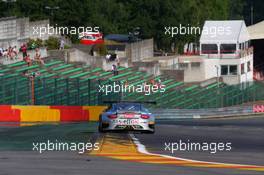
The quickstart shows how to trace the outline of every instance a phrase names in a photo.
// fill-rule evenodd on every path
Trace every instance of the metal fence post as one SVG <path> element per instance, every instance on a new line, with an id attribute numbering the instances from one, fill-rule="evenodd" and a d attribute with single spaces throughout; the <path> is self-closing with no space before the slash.
<path id="1" fill-rule="evenodd" d="M 67 100 L 66 98 L 67 103 L 66 101 L 67 105 L 69 105 L 69 99 L 70 101 L 69 96 L 69 80 L 70 79 L 66 78 L 66 96 Z"/>
<path id="2" fill-rule="evenodd" d="M 57 86 L 57 79 L 55 76 L 54 81 L 54 91 L 53 96 L 54 94 L 54 99 L 53 102 L 54 100 L 53 105 L 57 105 L 57 89 L 58 91 Z"/>
<path id="3" fill-rule="evenodd" d="M 42 102 L 39 102 L 43 105 L 44 105 L 46 101 L 46 79 L 44 76 L 43 80 L 43 84 L 42 97 Z"/>
<path id="4" fill-rule="evenodd" d="M 77 105 L 80 105 L 80 85 L 79 78 L 76 79 L 77 83 Z"/>
<path id="5" fill-rule="evenodd" d="M 88 79 L 88 89 L 87 87 L 88 91 L 88 102 L 90 106 L 91 104 L 91 92 L 90 79 Z"/>
<path id="6" fill-rule="evenodd" d="M 100 99 L 101 99 L 101 93 L 97 90 L 97 105 L 99 105 L 100 104 Z M 101 81 L 100 80 L 97 80 L 98 83 L 98 87 L 101 86 Z M 97 89 L 97 88 L 96 89 Z"/>
<path id="7" fill-rule="evenodd" d="M 13 86 L 14 86 L 13 89 L 13 104 L 17 104 L 17 77 L 15 77 L 15 80 Z"/>

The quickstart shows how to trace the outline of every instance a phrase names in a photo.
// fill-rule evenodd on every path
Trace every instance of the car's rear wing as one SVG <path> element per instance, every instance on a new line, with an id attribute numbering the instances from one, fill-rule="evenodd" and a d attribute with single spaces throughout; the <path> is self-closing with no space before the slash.
<path id="1" fill-rule="evenodd" d="M 113 100 L 109 101 L 104 101 L 102 102 L 107 104 L 118 103 L 135 103 L 150 104 L 157 104 L 157 102 L 155 101 L 140 101 L 126 100 Z"/>

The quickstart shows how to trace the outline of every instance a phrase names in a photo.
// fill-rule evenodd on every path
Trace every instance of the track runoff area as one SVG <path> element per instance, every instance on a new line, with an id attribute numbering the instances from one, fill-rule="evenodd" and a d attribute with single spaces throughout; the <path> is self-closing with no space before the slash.
<path id="1" fill-rule="evenodd" d="M 97 122 L 79 123 L 1 123 L 0 130 L 0 162 L 1 174 L 110 174 L 178 174 L 197 174 L 201 175 L 222 174 L 220 175 L 240 174 L 251 175 L 264 173 L 264 142 L 263 138 L 264 132 L 264 116 L 259 115 L 257 116 L 237 117 L 233 118 L 178 120 L 157 122 L 155 134 L 144 134 L 131 132 L 107 133 L 97 133 Z"/>

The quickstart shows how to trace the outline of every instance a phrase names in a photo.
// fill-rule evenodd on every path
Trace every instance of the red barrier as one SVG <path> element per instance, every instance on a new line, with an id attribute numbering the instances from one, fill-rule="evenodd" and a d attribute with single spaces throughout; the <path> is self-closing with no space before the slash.
<path id="1" fill-rule="evenodd" d="M 20 120 L 20 110 L 16 109 L 12 109 L 12 106 L 10 105 L 0 105 L 0 122 L 19 122 Z"/>
<path id="2" fill-rule="evenodd" d="M 264 105 L 253 105 L 253 112 L 256 113 L 264 113 Z"/>
<path id="3" fill-rule="evenodd" d="M 82 106 L 52 106 L 49 108 L 54 109 L 59 109 L 60 111 L 60 121 L 88 121 L 89 119 L 89 111 L 87 110 L 83 110 Z"/>

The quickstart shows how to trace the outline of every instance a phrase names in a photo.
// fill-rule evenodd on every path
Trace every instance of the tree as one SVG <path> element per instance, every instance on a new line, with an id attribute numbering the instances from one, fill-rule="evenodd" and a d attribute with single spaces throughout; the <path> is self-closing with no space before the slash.
<path id="1" fill-rule="evenodd" d="M 143 39 L 153 37 L 155 41 L 155 45 L 160 49 L 169 51 L 173 45 L 179 49 L 186 42 L 198 41 L 199 35 L 190 34 L 188 35 L 177 35 L 173 37 L 164 34 L 166 26 L 177 26 L 181 25 L 202 27 L 205 20 L 216 20 L 237 19 L 241 19 L 243 14 L 247 22 L 249 18 L 247 11 L 250 5 L 251 0 L 176 0 L 125 0 L 127 1 L 119 0 L 45 0 L 37 1 L 35 0 L 18 0 L 9 9 L 6 4 L 0 1 L 0 13 L 1 17 L 10 15 L 14 16 L 23 17 L 28 16 L 32 20 L 47 19 L 47 18 L 51 19 L 54 25 L 71 27 L 88 26 L 94 27 L 99 26 L 104 35 L 115 33 L 128 34 L 134 27 L 141 27 L 141 36 Z M 256 21 L 263 19 L 263 15 L 260 10 L 263 6 L 260 0 L 254 0 L 255 16 Z M 59 10 L 46 10 L 46 6 L 54 7 L 55 6 L 59 6 Z M 78 35 L 69 37 L 73 40 L 72 41 L 76 40 L 77 36 Z"/>

